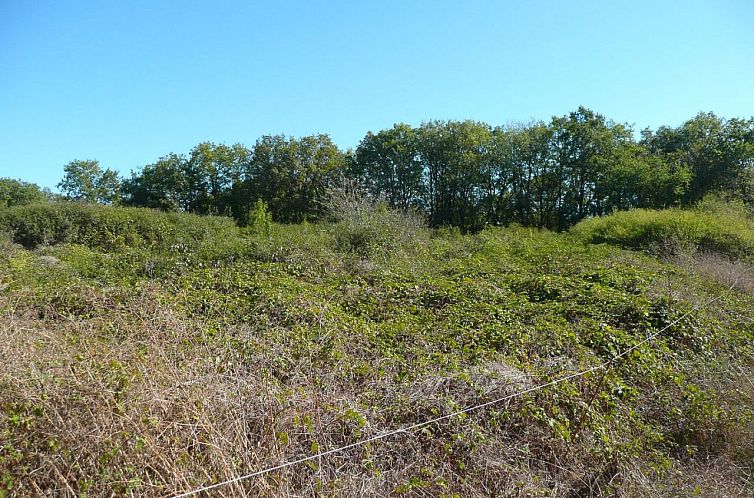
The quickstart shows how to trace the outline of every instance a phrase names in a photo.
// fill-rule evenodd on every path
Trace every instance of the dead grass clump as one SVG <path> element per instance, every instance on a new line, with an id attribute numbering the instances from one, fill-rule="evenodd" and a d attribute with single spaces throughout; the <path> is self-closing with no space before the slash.
<path id="1" fill-rule="evenodd" d="M 754 295 L 754 265 L 738 260 L 733 260 L 714 253 L 699 253 L 685 265 L 689 270 L 698 273 L 719 283 L 724 286 L 730 287 L 740 292 Z"/>
<path id="2" fill-rule="evenodd" d="M 648 471 L 638 464 L 624 469 L 627 478 L 623 496 L 713 497 L 718 498 L 748 498 L 754 495 L 754 476 L 750 470 L 742 469 L 734 462 L 721 457 L 709 461 L 677 462 L 659 478 L 654 472 Z"/>
<path id="3" fill-rule="evenodd" d="M 337 371 L 319 371 L 307 356 L 297 357 L 285 348 L 285 330 L 276 338 L 262 334 L 255 344 L 253 331 L 229 330 L 221 336 L 208 337 L 201 322 L 188 320 L 159 303 L 159 296 L 149 289 L 136 298 L 117 303 L 89 296 L 91 304 L 107 302 L 106 314 L 70 315 L 18 307 L 0 317 L 0 357 L 5 365 L 0 377 L 0 434 L 0 474 L 4 488 L 14 495 L 107 496 L 116 495 L 167 496 L 352 442 L 386 431 L 385 420 L 379 417 L 396 398 L 389 394 L 373 411 L 364 405 L 366 387 L 340 380 Z M 458 468 L 434 457 L 443 442 L 402 433 L 387 440 L 221 489 L 218 496 L 297 496 L 321 493 L 345 496 L 388 495 L 402 489 L 443 489 L 436 481 L 455 482 L 451 488 L 477 489 L 457 476 Z M 276 374 L 281 357 L 289 359 L 285 383 Z M 421 413 L 407 412 L 406 423 L 416 422 Z M 269 354 L 275 344 L 283 349 L 277 354 Z M 239 349 L 238 338 L 251 342 Z M 466 388 L 470 400 L 475 390 Z"/>
<path id="4" fill-rule="evenodd" d="M 0 356 L 3 360 L 0 429 L 4 435 L 0 458 L 0 474 L 13 494 L 42 494 L 107 496 L 129 494 L 156 496 L 173 494 L 206 482 L 237 474 L 253 466 L 262 466 L 281 457 L 268 414 L 280 412 L 281 404 L 267 385 L 263 387 L 256 378 L 222 373 L 222 364 L 232 358 L 228 346 L 202 343 L 201 323 L 188 323 L 155 303 L 154 296 L 148 296 L 108 313 L 107 323 L 98 318 L 42 319 L 32 313 L 3 316 L 0 337 Z M 124 341 L 111 334 L 116 329 L 130 337 Z"/>

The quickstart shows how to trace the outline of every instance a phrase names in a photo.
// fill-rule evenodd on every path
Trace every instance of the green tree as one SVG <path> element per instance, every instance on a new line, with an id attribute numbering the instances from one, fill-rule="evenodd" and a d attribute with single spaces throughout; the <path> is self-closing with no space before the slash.
<path id="1" fill-rule="evenodd" d="M 257 141 L 253 152 L 253 156 L 245 175 L 247 199 L 261 199 L 266 202 L 275 220 L 281 222 L 298 222 L 308 219 L 321 219 L 325 214 L 324 203 L 328 189 L 344 174 L 346 163 L 345 156 L 327 135 L 313 135 L 297 139 L 279 135 L 263 137 Z"/>
<path id="2" fill-rule="evenodd" d="M 691 181 L 683 202 L 688 205 L 700 200 L 708 193 L 714 191 L 738 191 L 739 197 L 747 198 L 752 196 L 750 179 L 754 168 L 754 118 L 748 120 L 736 119 L 726 120 L 711 113 L 700 113 L 677 128 L 661 127 L 655 133 L 645 130 L 642 142 L 653 153 L 663 157 L 667 162 L 675 162 L 691 171 Z"/>
<path id="3" fill-rule="evenodd" d="M 131 178 L 124 181 L 122 187 L 124 199 L 124 204 L 133 206 L 150 207 L 167 211 L 190 210 L 188 187 L 189 183 L 186 171 L 186 157 L 176 154 L 170 154 L 159 159 L 156 163 L 145 166 L 138 172 L 133 172 Z"/>
<path id="4" fill-rule="evenodd" d="M 588 216 L 598 214 L 603 210 L 597 193 L 607 171 L 620 157 L 619 151 L 622 145 L 632 142 L 632 133 L 629 127 L 606 120 L 603 116 L 584 107 L 580 108 L 566 116 L 553 118 L 551 124 L 553 154 L 561 169 L 561 176 L 558 217 L 558 228 L 565 228 Z"/>
<path id="5" fill-rule="evenodd" d="M 234 212 L 233 197 L 234 186 L 241 182 L 243 172 L 246 168 L 252 153 L 240 143 L 232 146 L 203 142 L 193 148 L 184 167 L 187 184 L 189 210 L 201 214 L 215 214 L 230 215 Z"/>
<path id="6" fill-rule="evenodd" d="M 360 182 L 374 198 L 383 198 L 394 208 L 405 209 L 423 206 L 423 170 L 419 155 L 416 132 L 411 126 L 404 124 L 395 124 L 391 129 L 379 131 L 375 134 L 368 132 L 355 151 L 355 160 Z"/>
<path id="7" fill-rule="evenodd" d="M 120 199 L 120 180 L 116 171 L 109 169 L 102 169 L 97 160 L 73 160 L 64 167 L 65 174 L 58 186 L 64 196 L 74 200 L 96 203 L 109 204 L 117 204 Z"/>
<path id="8" fill-rule="evenodd" d="M 0 178 L 0 207 L 8 207 L 12 206 L 30 204 L 38 202 L 42 202 L 48 199 L 49 195 L 42 190 L 38 185 L 22 181 L 9 178 Z"/>
<path id="9" fill-rule="evenodd" d="M 661 156 L 653 154 L 640 144 L 628 142 L 621 145 L 614 153 L 611 161 L 607 163 L 600 182 L 595 191 L 595 197 L 599 208 L 596 214 L 605 214 L 615 210 L 624 210 L 634 208 L 663 208 L 680 205 L 685 197 L 692 177 L 690 169 L 686 165 L 668 160 Z"/>
<path id="10" fill-rule="evenodd" d="M 520 135 L 516 145 L 519 149 L 516 155 L 521 163 L 519 169 L 525 174 L 526 190 L 519 197 L 526 207 L 518 221 L 523 224 L 549 228 L 558 228 L 561 224 L 563 213 L 564 194 L 566 185 L 565 168 L 563 162 L 558 160 L 561 156 L 559 150 L 552 146 L 555 135 L 553 127 L 540 123 L 536 123 L 524 130 Z"/>
<path id="11" fill-rule="evenodd" d="M 424 173 L 424 188 L 430 224 L 434 226 L 451 225 L 458 226 L 466 230 L 478 229 L 484 222 L 481 205 L 486 186 L 489 182 L 489 169 L 492 159 L 488 151 L 491 141 L 491 129 L 487 124 L 471 121 L 433 121 L 422 125 L 418 131 L 419 155 L 421 159 Z"/>
<path id="12" fill-rule="evenodd" d="M 267 207 L 267 204 L 261 199 L 257 199 L 250 209 L 246 217 L 245 224 L 252 233 L 263 235 L 269 235 L 272 224 L 272 217 Z"/>

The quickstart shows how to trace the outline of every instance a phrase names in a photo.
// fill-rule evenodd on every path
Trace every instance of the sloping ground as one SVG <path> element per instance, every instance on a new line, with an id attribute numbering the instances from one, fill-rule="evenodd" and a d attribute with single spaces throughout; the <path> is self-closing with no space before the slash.
<path id="1" fill-rule="evenodd" d="M 754 299 L 743 281 L 751 275 L 708 259 L 698 265 L 687 259 L 682 266 L 604 245 L 585 245 L 570 236 L 518 229 L 498 229 L 467 237 L 450 232 L 392 230 L 387 225 L 340 224 L 275 227 L 270 235 L 250 235 L 229 229 L 196 243 L 149 247 L 60 244 L 28 250 L 5 240 L 0 252 L 0 488 L 10 495 L 168 496 L 358 441 L 523 390 L 593 366 L 637 345 L 608 370 L 591 373 L 477 411 L 213 490 L 217 496 L 401 495 L 422 496 L 751 496 L 754 486 Z M 662 330 L 654 341 L 641 342 Z"/>

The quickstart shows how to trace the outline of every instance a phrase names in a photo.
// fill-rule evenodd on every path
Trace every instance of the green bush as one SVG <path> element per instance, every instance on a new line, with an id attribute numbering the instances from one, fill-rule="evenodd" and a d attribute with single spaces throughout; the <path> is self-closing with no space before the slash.
<path id="1" fill-rule="evenodd" d="M 0 210 L 0 230 L 10 233 L 13 241 L 27 248 L 33 248 L 40 245 L 52 245 L 64 243 L 76 243 L 92 248 L 108 250 L 138 247 L 170 248 L 177 245 L 194 246 L 208 237 L 237 236 L 238 230 L 230 218 L 198 216 L 182 213 L 166 213 L 144 208 L 113 207 L 73 202 L 58 202 L 10 207 Z"/>
<path id="2" fill-rule="evenodd" d="M 626 248 L 649 250 L 667 255 L 675 255 L 688 251 L 715 252 L 734 259 L 754 260 L 754 222 L 741 210 L 717 204 L 691 210 L 672 209 L 662 210 L 650 210 L 640 209 L 616 213 L 583 221 L 571 229 L 570 233 L 588 243 L 606 243 Z"/>

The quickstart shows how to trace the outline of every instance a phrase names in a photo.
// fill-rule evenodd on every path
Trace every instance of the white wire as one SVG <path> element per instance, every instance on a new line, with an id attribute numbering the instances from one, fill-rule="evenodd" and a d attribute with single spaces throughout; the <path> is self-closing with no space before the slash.
<path id="1" fill-rule="evenodd" d="M 721 295 L 700 305 L 695 306 L 683 315 L 661 329 L 603 363 L 581 371 L 508 395 L 483 403 L 471 406 L 445 415 L 381 434 L 350 444 L 260 470 L 248 474 L 172 496 L 172 498 L 181 498 L 208 491 L 224 486 L 302 463 L 338 453 L 401 433 L 405 433 L 452 418 L 456 416 L 497 404 L 533 392 L 588 374 L 606 367 L 617 360 L 629 354 L 681 321 L 694 312 L 705 307 L 722 298 Z"/>

